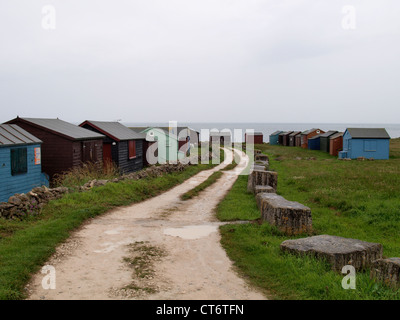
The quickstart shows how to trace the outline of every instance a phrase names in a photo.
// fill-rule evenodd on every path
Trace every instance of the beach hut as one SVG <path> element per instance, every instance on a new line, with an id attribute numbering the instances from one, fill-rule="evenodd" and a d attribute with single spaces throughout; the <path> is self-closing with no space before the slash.
<path id="1" fill-rule="evenodd" d="M 292 133 L 289 136 L 289 146 L 293 146 L 292 147 L 296 146 L 296 137 L 302 133 L 300 131 L 296 131 Z"/>
<path id="2" fill-rule="evenodd" d="M 301 147 L 301 143 L 302 133 L 301 133 L 297 135 L 296 134 L 295 141 L 295 146 L 297 147 Z"/>
<path id="3" fill-rule="evenodd" d="M 330 143 L 329 142 L 330 149 L 329 153 L 334 156 L 338 156 L 339 152 L 342 151 L 343 147 L 343 133 L 341 132 L 339 132 L 329 137 Z"/>
<path id="4" fill-rule="evenodd" d="M 324 131 L 317 128 L 313 128 L 302 132 L 301 135 L 301 147 L 307 149 L 308 147 L 308 139 L 325 132 Z"/>
<path id="5" fill-rule="evenodd" d="M 43 186 L 49 186 L 48 177 L 42 172 L 41 159 L 41 149 L 42 141 L 16 125 L 10 125 L 4 124 L 0 126 L 0 202 L 7 202 L 10 197 L 17 193 L 26 193 L 36 187 Z"/>
<path id="6" fill-rule="evenodd" d="M 144 160 L 145 154 L 143 154 L 143 149 L 145 138 L 145 134 L 137 133 L 118 122 L 92 121 L 88 120 L 79 125 L 81 127 L 102 134 L 106 137 L 103 142 L 103 162 L 105 166 L 113 163 L 118 166 L 119 170 L 123 174 L 134 172 L 142 169 L 144 165 Z"/>
<path id="7" fill-rule="evenodd" d="M 271 134 L 270 133 L 269 140 L 269 144 L 272 145 L 278 145 L 279 143 L 279 134 L 280 134 L 284 131 L 276 131 Z"/>
<path id="8" fill-rule="evenodd" d="M 308 139 L 308 149 L 311 150 L 320 150 L 321 136 L 322 135 L 317 135 Z"/>
<path id="9" fill-rule="evenodd" d="M 210 133 L 210 145 L 211 145 L 213 141 L 219 142 L 221 145 L 226 144 L 231 145 L 232 142 L 231 133 L 227 131 L 215 131 L 211 130 Z"/>
<path id="10" fill-rule="evenodd" d="M 253 136 L 254 145 L 255 144 L 263 144 L 263 133 L 261 132 L 254 132 L 254 134 L 251 134 L 245 133 L 245 142 L 248 143 L 248 138 L 249 136 Z"/>
<path id="11" fill-rule="evenodd" d="M 103 163 L 103 140 L 105 136 L 58 119 L 18 118 L 9 121 L 8 124 L 16 124 L 31 134 L 37 137 L 43 142 L 42 147 L 42 165 L 43 171 L 49 175 L 51 180 L 56 174 L 61 174 L 71 169 L 82 166 L 83 163 L 91 162 L 101 164 Z"/>
<path id="12" fill-rule="evenodd" d="M 324 152 L 329 152 L 329 138 L 333 135 L 337 133 L 337 131 L 334 131 L 330 130 L 320 135 L 320 150 Z"/>
<path id="13" fill-rule="evenodd" d="M 283 132 L 280 134 L 279 135 L 279 144 L 283 146 L 289 146 L 289 135 L 294 132 L 292 131 L 286 131 L 288 132 Z"/>
<path id="14" fill-rule="evenodd" d="M 140 134 L 144 134 L 143 154 L 146 155 L 149 148 L 153 148 L 149 152 L 157 158 L 159 163 L 165 163 L 169 161 L 175 161 L 186 156 L 186 155 L 191 148 L 197 148 L 200 142 L 200 133 L 197 131 L 189 127 L 152 127 L 131 127 L 128 128 Z M 148 160 L 145 156 L 144 165 L 148 165 Z"/>
<path id="15" fill-rule="evenodd" d="M 390 136 L 384 128 L 347 128 L 343 135 L 343 151 L 339 152 L 339 158 L 345 158 L 356 159 L 362 157 L 370 159 L 370 158 L 382 160 L 389 159 L 389 152 Z"/>

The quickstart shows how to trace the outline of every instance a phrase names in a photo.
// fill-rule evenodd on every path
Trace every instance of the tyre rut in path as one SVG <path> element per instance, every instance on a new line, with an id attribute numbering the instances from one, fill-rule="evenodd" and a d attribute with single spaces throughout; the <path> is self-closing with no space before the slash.
<path id="1" fill-rule="evenodd" d="M 58 247 L 55 254 L 46 264 L 54 266 L 56 273 L 56 290 L 43 290 L 42 285 L 43 274 L 37 273 L 28 285 L 29 299 L 74 299 L 79 300 L 102 299 L 150 299 L 155 300 L 206 299 L 225 300 L 267 299 L 264 295 L 249 286 L 235 272 L 230 261 L 220 243 L 219 226 L 223 224 L 215 218 L 215 208 L 237 179 L 237 174 L 246 166 L 248 159 L 244 153 L 240 153 L 241 162 L 234 170 L 226 172 L 217 182 L 210 186 L 193 199 L 185 201 L 180 200 L 180 196 L 205 180 L 214 172 L 222 168 L 227 164 L 221 164 L 211 170 L 203 171 L 170 190 L 158 196 L 128 207 L 119 208 L 85 223 L 79 230 L 75 231 L 65 243 Z M 232 161 L 232 151 L 224 150 L 228 154 L 226 161 Z"/>

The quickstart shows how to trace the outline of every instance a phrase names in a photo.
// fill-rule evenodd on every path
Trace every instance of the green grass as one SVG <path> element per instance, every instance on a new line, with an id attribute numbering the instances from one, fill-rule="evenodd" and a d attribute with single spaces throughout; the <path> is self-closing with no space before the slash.
<path id="1" fill-rule="evenodd" d="M 202 170 L 209 169 L 215 165 L 202 164 L 195 166 L 189 166 L 184 171 L 172 173 L 161 177 L 145 179 L 134 181 L 123 181 L 119 183 L 111 183 L 84 193 L 71 193 L 59 200 L 52 201 L 45 207 L 40 215 L 20 221 L 8 221 L 0 218 L 0 299 L 21 299 L 25 298 L 24 288 L 33 273 L 37 272 L 41 267 L 55 251 L 56 246 L 67 239 L 72 231 L 82 225 L 84 221 L 104 213 L 115 207 L 129 205 L 157 195 L 181 183 Z"/>
<path id="2" fill-rule="evenodd" d="M 254 195 L 246 192 L 247 188 L 247 181 L 248 177 L 240 174 L 237 180 L 231 189 L 222 202 L 220 202 L 217 208 L 217 218 L 223 221 L 248 220 L 254 220 L 260 218 L 260 213 L 254 200 Z"/>
<path id="3" fill-rule="evenodd" d="M 216 171 L 211 175 L 203 182 L 199 185 L 185 193 L 181 196 L 182 201 L 183 200 L 188 200 L 193 198 L 194 197 L 198 196 L 199 193 L 204 190 L 208 187 L 216 182 L 223 174 L 221 171 Z"/>
<path id="4" fill-rule="evenodd" d="M 400 256 L 400 150 L 400 139 L 391 140 L 390 160 L 380 161 L 340 161 L 326 153 L 295 148 L 277 146 L 261 145 L 255 147 L 269 155 L 271 168 L 279 173 L 277 192 L 288 200 L 297 201 L 310 207 L 312 211 L 314 234 L 328 234 L 381 243 L 384 257 L 396 257 Z M 281 299 L 400 299 L 400 293 L 386 287 L 369 279 L 369 271 L 357 273 L 357 290 L 345 290 L 340 286 L 344 275 L 333 273 L 325 263 L 309 258 L 302 258 L 282 253 L 279 248 L 280 243 L 289 238 L 267 224 L 259 225 L 255 223 L 247 225 L 223 226 L 221 229 L 223 245 L 239 270 L 255 285 L 269 292 L 274 298 Z M 228 220 L 257 218 L 257 211 L 254 196 L 246 194 L 246 179 L 240 176 L 232 189 L 218 207 L 217 216 L 222 220 Z M 313 157 L 317 160 L 305 160 Z"/>

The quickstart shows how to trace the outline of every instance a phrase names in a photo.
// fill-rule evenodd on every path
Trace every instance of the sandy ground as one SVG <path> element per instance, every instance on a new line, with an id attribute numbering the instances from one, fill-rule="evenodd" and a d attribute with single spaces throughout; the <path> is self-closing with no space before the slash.
<path id="1" fill-rule="evenodd" d="M 98 299 L 105 300 L 112 299 L 159 300 L 199 299 L 226 300 L 267 299 L 264 295 L 249 286 L 235 272 L 230 261 L 220 244 L 219 223 L 215 217 L 215 208 L 237 179 L 237 173 L 243 169 L 249 158 L 241 152 L 241 163 L 235 170 L 225 173 L 216 183 L 205 190 L 196 198 L 186 201 L 180 201 L 180 195 L 191 189 L 205 180 L 215 171 L 224 168 L 224 163 L 210 170 L 201 172 L 178 186 L 156 197 L 134 205 L 117 209 L 90 221 L 72 235 L 64 244 L 57 248 L 56 253 L 47 263 L 56 269 L 56 289 L 45 290 L 42 286 L 43 274 L 37 273 L 27 287 L 30 299 L 70 299 L 85 300 Z M 130 263 L 134 259 L 144 256 L 145 263 L 135 268 Z M 228 161 L 232 158 L 232 153 L 227 150 L 229 156 Z"/>

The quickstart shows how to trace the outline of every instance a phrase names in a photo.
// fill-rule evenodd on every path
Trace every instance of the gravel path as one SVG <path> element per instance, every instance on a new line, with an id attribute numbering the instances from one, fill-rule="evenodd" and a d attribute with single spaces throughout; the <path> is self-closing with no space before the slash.
<path id="1" fill-rule="evenodd" d="M 180 201 L 180 195 L 206 180 L 213 172 L 222 169 L 226 164 L 219 165 L 213 169 L 201 172 L 178 186 L 152 199 L 127 207 L 119 208 L 86 223 L 58 248 L 55 254 L 47 263 L 56 269 L 56 290 L 43 290 L 42 285 L 43 273 L 36 274 L 28 286 L 29 299 L 102 299 L 152 299 L 156 300 L 203 299 L 224 300 L 267 299 L 264 295 L 249 286 L 235 272 L 230 261 L 220 243 L 220 235 L 218 229 L 221 224 L 215 217 L 215 208 L 237 179 L 237 175 L 245 166 L 248 160 L 245 154 L 241 152 L 241 162 L 233 171 L 227 172 L 214 184 L 201 192 L 199 196 L 187 201 Z M 227 150 L 227 162 L 232 158 L 232 152 Z"/>

